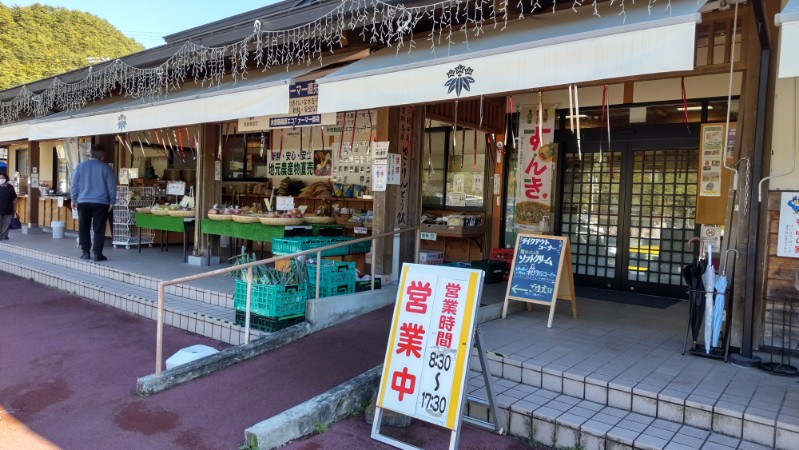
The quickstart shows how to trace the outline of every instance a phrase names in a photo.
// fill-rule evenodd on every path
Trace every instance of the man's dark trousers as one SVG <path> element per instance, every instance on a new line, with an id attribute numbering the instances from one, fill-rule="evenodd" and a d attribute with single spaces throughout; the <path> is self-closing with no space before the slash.
<path id="1" fill-rule="evenodd" d="M 108 220 L 109 208 L 109 204 L 87 203 L 78 203 L 79 223 L 79 243 L 81 248 L 84 253 L 89 253 L 90 247 L 95 256 L 103 254 L 106 224 Z M 94 230 L 93 241 L 90 235 L 90 229 Z"/>

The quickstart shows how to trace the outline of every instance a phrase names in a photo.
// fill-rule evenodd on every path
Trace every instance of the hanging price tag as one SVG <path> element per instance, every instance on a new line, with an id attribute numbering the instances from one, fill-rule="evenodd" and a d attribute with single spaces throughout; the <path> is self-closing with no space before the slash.
<path id="1" fill-rule="evenodd" d="M 357 234 L 364 234 L 362 235 L 368 234 L 368 228 L 366 227 L 355 227 L 354 229 L 354 233 Z"/>
<path id="2" fill-rule="evenodd" d="M 435 241 L 437 238 L 437 234 L 432 232 L 421 232 L 420 235 L 420 239 L 423 240 Z"/>

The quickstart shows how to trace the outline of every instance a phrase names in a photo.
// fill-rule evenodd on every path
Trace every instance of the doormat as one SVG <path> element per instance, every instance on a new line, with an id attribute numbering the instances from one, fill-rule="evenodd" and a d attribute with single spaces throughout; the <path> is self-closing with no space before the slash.
<path id="1" fill-rule="evenodd" d="M 620 303 L 659 309 L 665 309 L 683 300 L 678 298 L 672 298 L 620 291 L 580 286 L 575 286 L 576 296 L 585 298 Z"/>

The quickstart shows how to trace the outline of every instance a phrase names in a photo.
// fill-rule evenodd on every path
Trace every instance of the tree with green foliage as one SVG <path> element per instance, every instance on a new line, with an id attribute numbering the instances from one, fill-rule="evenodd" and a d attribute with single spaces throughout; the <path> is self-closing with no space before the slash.
<path id="1" fill-rule="evenodd" d="M 14 6 L 9 7 L 0 2 L 0 90 L 42 79 L 107 60 L 131 54 L 145 49 L 141 44 L 123 34 L 105 20 L 85 12 L 36 4 L 25 7 Z"/>

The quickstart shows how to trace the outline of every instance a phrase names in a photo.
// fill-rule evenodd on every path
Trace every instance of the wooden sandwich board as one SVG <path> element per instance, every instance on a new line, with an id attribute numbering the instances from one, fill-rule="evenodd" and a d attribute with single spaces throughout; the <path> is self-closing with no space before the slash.
<path id="1" fill-rule="evenodd" d="M 563 237 L 519 233 L 517 237 L 506 294 L 503 306 L 502 317 L 507 317 L 508 300 L 514 300 L 551 306 L 547 327 L 551 327 L 557 299 L 571 301 L 573 317 L 577 317 L 574 281 L 571 259 L 569 238 Z"/>

